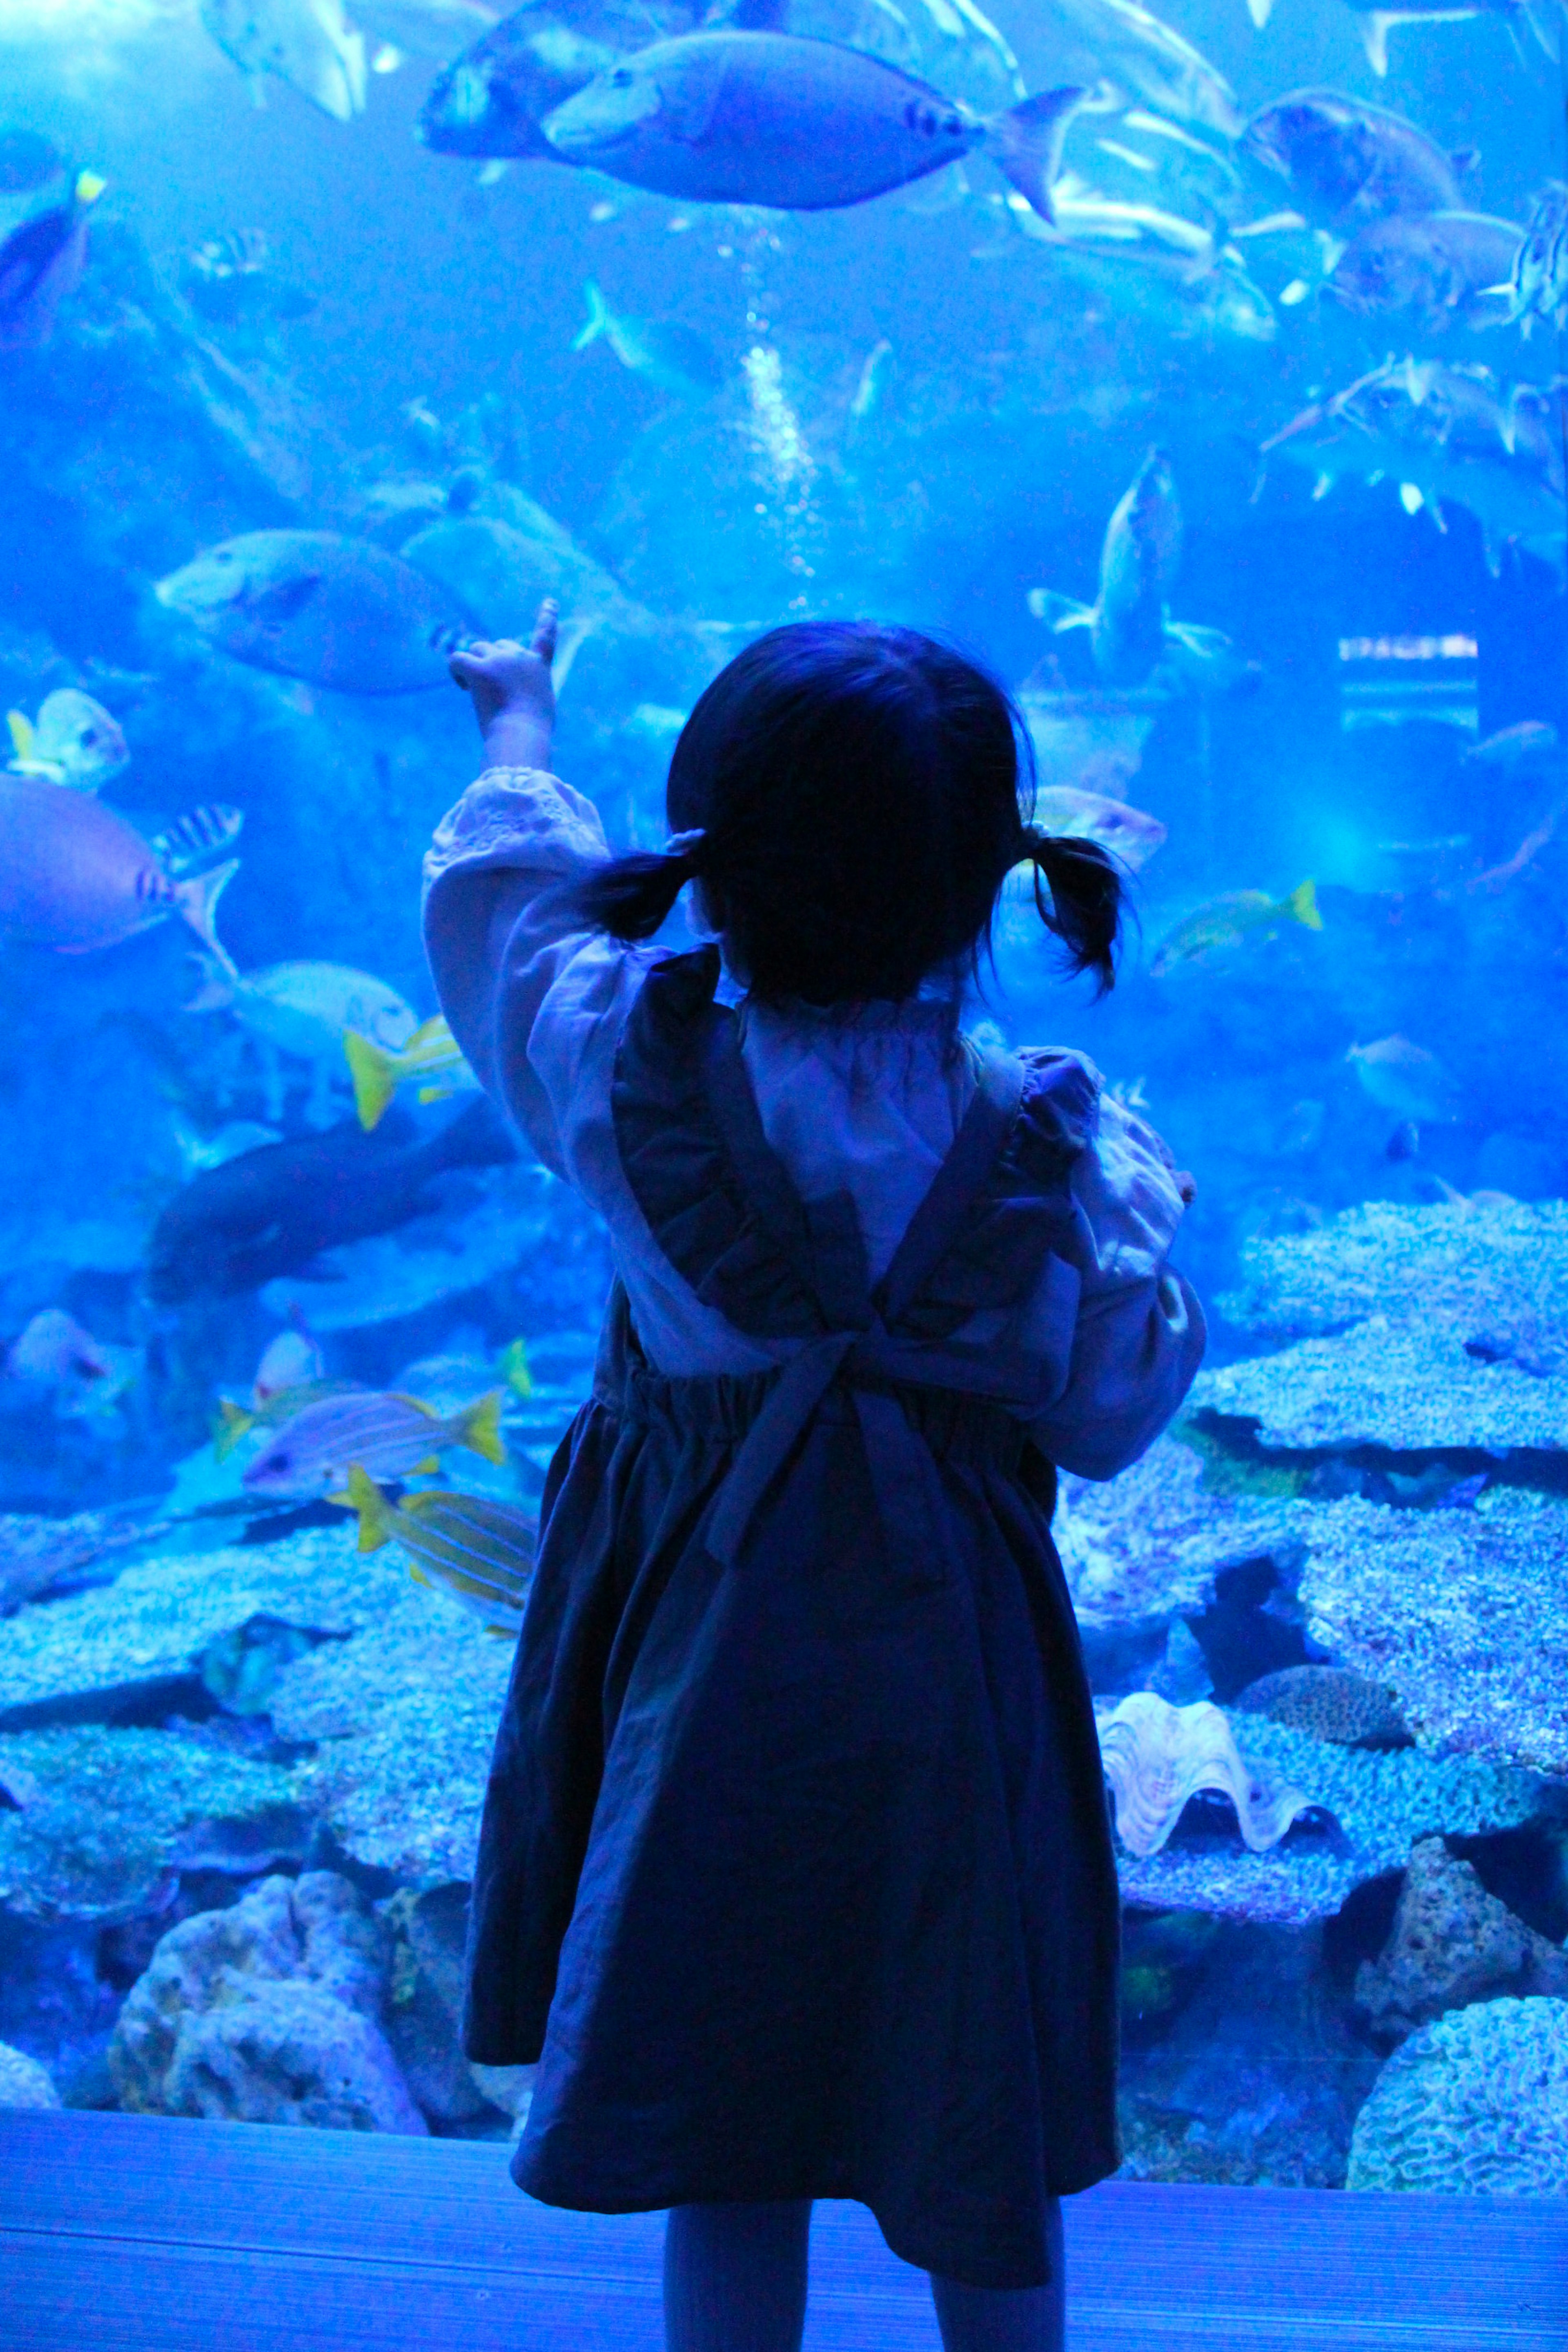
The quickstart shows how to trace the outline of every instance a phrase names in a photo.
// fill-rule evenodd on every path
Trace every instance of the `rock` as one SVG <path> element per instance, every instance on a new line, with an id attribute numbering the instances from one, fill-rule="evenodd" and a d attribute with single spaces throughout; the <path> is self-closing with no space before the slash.
<path id="1" fill-rule="evenodd" d="M 1468 1328 L 1529 1320 L 1538 1332 L 1568 1343 L 1568 1201 L 1531 1204 L 1456 1202 L 1417 1207 L 1373 1201 L 1341 1213 L 1312 1233 L 1249 1241 L 1242 1247 L 1242 1285 L 1218 1301 L 1228 1320 L 1243 1330 L 1275 1339 L 1331 1332 L 1377 1313 Z"/>
<path id="2" fill-rule="evenodd" d="M 58 2109 L 62 2104 L 49 2074 L 39 2063 L 9 2045 L 0 2042 L 0 2109 L 27 2108 L 37 2109 Z"/>
<path id="3" fill-rule="evenodd" d="M 1295 1786 L 1268 1787 L 1241 1757 L 1223 1709 L 1206 1701 L 1176 1707 L 1151 1691 L 1134 1693 L 1097 1720 L 1104 1772 L 1114 1792 L 1116 1832 L 1129 1851 L 1142 1859 L 1164 1846 L 1189 1799 L 1201 1790 L 1219 1790 L 1231 1799 L 1242 1840 L 1254 1853 L 1278 1843 L 1298 1814 L 1312 1802 Z"/>
<path id="4" fill-rule="evenodd" d="M 1515 1450 L 1560 1451 L 1568 1447 L 1568 1349 L 1556 1373 L 1528 1368 L 1504 1349 L 1524 1349 L 1533 1367 L 1547 1361 L 1516 1337 L 1488 1336 L 1477 1317 L 1447 1321 L 1410 1307 L 1398 1317 L 1376 1315 L 1333 1337 L 1304 1339 L 1281 1353 L 1200 1374 L 1189 1400 L 1193 1410 L 1254 1423 L 1261 1446 L 1299 1450 L 1375 1446 L 1403 1453 L 1450 1448 L 1505 1454 Z"/>
<path id="5" fill-rule="evenodd" d="M 226 1910 L 197 1914 L 167 1933 L 125 2002 L 110 2050 L 110 2069 L 122 2105 L 131 2110 L 418 2133 L 426 2129 L 379 2024 L 388 1988 L 391 1938 L 359 1891 L 335 1873 L 311 1871 L 296 1881 L 274 1875 Z"/>
<path id="6" fill-rule="evenodd" d="M 1247 1685 L 1230 1703 L 1233 1709 L 1259 1714 L 1320 1739 L 1351 1747 L 1390 1748 L 1410 1746 L 1412 1738 L 1391 1692 L 1369 1677 L 1342 1667 L 1309 1664 L 1278 1671 Z"/>
<path id="7" fill-rule="evenodd" d="M 219 2119 L 421 2135 L 428 2126 L 408 2092 L 383 2034 L 365 2017 L 309 1984 L 284 1981 L 246 1988 L 232 2002 L 187 2021 L 178 2037 L 161 2090 L 159 2112 Z"/>
<path id="8" fill-rule="evenodd" d="M 1501 1486 L 1485 1496 L 1475 1512 L 1402 1511 L 1356 1499 L 1303 1508 L 1307 1554 L 1297 1589 L 1307 1633 L 1339 1663 L 1386 1685 L 1420 1748 L 1435 1755 L 1465 1754 L 1561 1776 L 1568 1768 L 1568 1499 Z"/>
<path id="9" fill-rule="evenodd" d="M 1119 1852 L 1117 1861 L 1123 1901 L 1158 1909 L 1186 1908 L 1267 1925 L 1299 1926 L 1336 1913 L 1354 1887 L 1405 1866 L 1416 1837 L 1437 1832 L 1474 1835 L 1521 1825 L 1565 1806 L 1562 1792 L 1531 1773 L 1465 1758 L 1430 1758 L 1416 1749 L 1385 1752 L 1333 1745 L 1260 1717 L 1248 1717 L 1244 1732 L 1248 1764 L 1277 1783 L 1293 1783 L 1331 1822 L 1321 1829 L 1301 1821 L 1281 1843 L 1261 1852 L 1249 1852 L 1233 1828 L 1222 1837 L 1189 1836 L 1186 1824 L 1160 1850 L 1144 1858 Z"/>
<path id="10" fill-rule="evenodd" d="M 25 1772 L 36 1786 L 36 1800 L 19 1810 L 0 1810 L 0 1899 L 15 1912 L 43 1920 L 120 1919 L 156 1904 L 172 1872 L 218 1837 L 223 1824 L 242 1846 L 250 1830 L 265 1843 L 293 1791 L 290 1775 L 277 1766 L 232 1755 L 172 1732 L 80 1726 L 0 1736 L 0 1770 Z"/>
<path id="11" fill-rule="evenodd" d="M 1450 2011 L 1409 2038 L 1386 2062 L 1354 2124 L 1346 2185 L 1352 2189 L 1560 2197 L 1568 2192 L 1568 2001 L 1534 1996 L 1491 2000 Z"/>
<path id="12" fill-rule="evenodd" d="M 463 1883 L 451 1883 L 422 1890 L 402 1889 L 383 1906 L 381 1913 L 392 1936 L 392 1959 L 386 2025 L 388 2038 L 413 2095 L 431 2124 L 447 2127 L 463 2125 L 489 2111 L 511 2112 L 503 2100 L 494 2100 L 462 2053 L 459 2038 L 465 1986 L 465 1954 L 470 1889 Z M 489 2070 L 504 2076 L 516 2070 Z"/>
<path id="13" fill-rule="evenodd" d="M 1389 1941 L 1375 1961 L 1363 1961 L 1357 1971 L 1354 1998 L 1375 2032 L 1384 2038 L 1401 2039 L 1444 2012 L 1502 1993 L 1568 1997 L 1568 1954 L 1536 1932 L 1486 1890 L 1472 1865 L 1450 1854 L 1441 1836 L 1418 1839 L 1412 1850 Z"/>

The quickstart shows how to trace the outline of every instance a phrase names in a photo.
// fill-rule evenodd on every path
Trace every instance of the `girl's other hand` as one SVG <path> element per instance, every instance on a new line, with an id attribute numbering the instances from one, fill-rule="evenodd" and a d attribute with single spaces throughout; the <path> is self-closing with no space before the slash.
<path id="1" fill-rule="evenodd" d="M 550 667 L 556 647 L 559 613 L 553 598 L 541 603 L 530 645 L 527 648 L 516 640 L 479 641 L 452 654 L 448 667 L 456 685 L 470 695 L 487 754 L 495 766 L 549 767 L 556 709 Z"/>

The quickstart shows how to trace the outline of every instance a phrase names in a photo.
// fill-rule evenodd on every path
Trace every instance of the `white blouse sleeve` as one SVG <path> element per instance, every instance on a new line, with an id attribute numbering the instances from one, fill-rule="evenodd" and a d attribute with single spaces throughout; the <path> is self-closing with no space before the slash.
<path id="1" fill-rule="evenodd" d="M 1030 1434 L 1049 1459 L 1077 1475 L 1109 1479 L 1140 1455 L 1176 1413 L 1199 1367 L 1207 1334 L 1196 1292 L 1166 1262 L 1185 1209 L 1169 1150 L 1151 1127 L 1102 1089 L 1096 1129 L 1074 1166 L 1071 1185 L 1080 1215 L 1080 1298 L 1067 1385 L 1055 1404 L 1030 1424 Z"/>
<path id="2" fill-rule="evenodd" d="M 545 1164 L 602 1208 L 620 1178 L 609 1112 L 611 1086 L 621 1032 L 653 955 L 621 945 L 585 927 L 570 904 L 570 892 L 609 856 L 598 813 L 580 794 L 543 771 L 496 769 L 484 772 L 439 825 L 424 864 L 424 940 L 440 1002 L 460 1045 L 485 1087 L 504 1104 Z"/>

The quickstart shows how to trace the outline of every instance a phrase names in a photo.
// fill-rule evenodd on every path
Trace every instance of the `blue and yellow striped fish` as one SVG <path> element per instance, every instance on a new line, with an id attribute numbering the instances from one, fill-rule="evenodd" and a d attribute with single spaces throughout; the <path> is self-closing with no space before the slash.
<path id="1" fill-rule="evenodd" d="M 534 1563 L 533 1517 L 524 1510 L 478 1496 L 433 1490 L 418 1494 L 401 1506 L 392 1504 L 358 1464 L 349 1469 L 345 1493 L 329 1498 L 354 1509 L 359 1515 L 358 1549 L 364 1554 L 396 1540 L 408 1555 L 415 1581 L 448 1593 L 494 1633 L 515 1640 L 520 1624 Z"/>

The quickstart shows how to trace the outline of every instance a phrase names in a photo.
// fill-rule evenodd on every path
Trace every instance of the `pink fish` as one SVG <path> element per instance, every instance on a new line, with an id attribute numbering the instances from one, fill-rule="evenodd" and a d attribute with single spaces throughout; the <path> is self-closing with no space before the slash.
<path id="1" fill-rule="evenodd" d="M 321 1348 L 313 1336 L 298 1323 L 276 1335 L 264 1351 L 255 1375 L 252 1392 L 253 1406 L 259 1408 L 282 1394 L 323 1381 L 326 1374 Z"/>
<path id="2" fill-rule="evenodd" d="M 86 793 L 63 792 L 50 782 L 0 775 L 0 930 L 61 952 L 78 953 L 115 945 L 174 915 L 183 919 L 228 970 L 234 969 L 213 928 L 217 899 L 238 866 L 233 860 L 200 876 L 172 880 L 160 865 L 151 846 L 123 817 Z"/>

